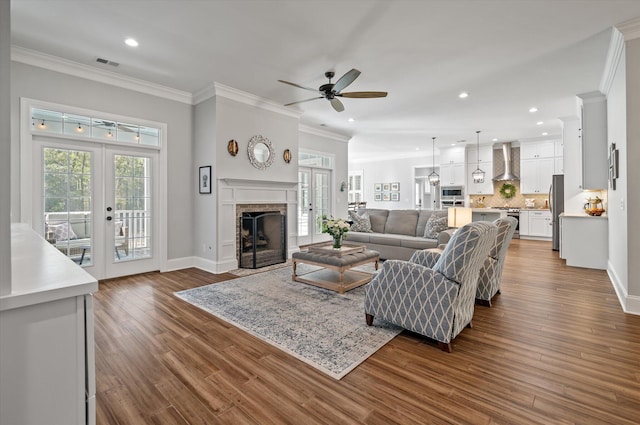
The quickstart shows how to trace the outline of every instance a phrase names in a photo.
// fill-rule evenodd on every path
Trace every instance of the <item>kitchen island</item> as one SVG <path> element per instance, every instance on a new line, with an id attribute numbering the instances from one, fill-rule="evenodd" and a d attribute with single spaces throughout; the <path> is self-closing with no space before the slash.
<path id="1" fill-rule="evenodd" d="M 472 208 L 472 221 L 493 221 L 497 219 L 506 217 L 508 210 L 504 209 L 492 208 Z"/>

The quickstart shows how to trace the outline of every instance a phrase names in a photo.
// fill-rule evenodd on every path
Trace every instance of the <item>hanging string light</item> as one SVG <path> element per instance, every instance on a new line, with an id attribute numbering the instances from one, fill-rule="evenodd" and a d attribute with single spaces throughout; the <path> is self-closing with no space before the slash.
<path id="1" fill-rule="evenodd" d="M 476 131 L 477 137 L 477 166 L 476 170 L 474 170 L 472 174 L 473 180 L 473 182 L 478 184 L 483 183 L 484 183 L 485 172 L 479 168 L 479 158 L 480 154 L 479 147 L 479 135 L 480 131 Z"/>
<path id="2" fill-rule="evenodd" d="M 439 174 L 435 172 L 435 137 L 433 137 L 432 140 L 432 165 L 433 171 L 428 176 L 429 183 L 433 186 L 438 186 L 440 183 L 440 178 Z"/>

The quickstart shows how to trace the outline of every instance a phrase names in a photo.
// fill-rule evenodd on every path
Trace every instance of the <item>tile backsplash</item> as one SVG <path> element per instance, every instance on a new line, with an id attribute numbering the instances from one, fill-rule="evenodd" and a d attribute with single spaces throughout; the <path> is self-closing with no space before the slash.
<path id="1" fill-rule="evenodd" d="M 509 183 L 514 185 L 517 189 L 516 195 L 509 199 L 504 198 L 500 193 L 500 188 L 504 182 L 493 182 L 494 188 L 494 195 L 470 195 L 470 207 L 475 208 L 479 207 L 479 203 L 484 197 L 484 207 L 502 207 L 525 208 L 525 199 L 534 199 L 534 208 L 544 208 L 546 203 L 548 204 L 548 194 L 542 194 L 538 195 L 528 194 L 524 195 L 520 193 L 520 181 L 510 181 Z"/>

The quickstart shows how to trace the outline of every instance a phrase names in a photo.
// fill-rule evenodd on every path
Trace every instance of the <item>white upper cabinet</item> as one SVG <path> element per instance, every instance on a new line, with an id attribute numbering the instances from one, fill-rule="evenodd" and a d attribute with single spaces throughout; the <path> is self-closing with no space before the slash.
<path id="1" fill-rule="evenodd" d="M 606 97 L 601 93 L 597 91 L 578 95 L 581 117 L 580 144 L 579 142 L 581 160 L 582 190 L 588 190 L 607 189 L 608 185 L 608 170 L 607 115 Z"/>
<path id="2" fill-rule="evenodd" d="M 556 149 L 554 141 L 542 141 L 536 142 L 522 143 L 520 149 L 521 159 L 551 158 L 555 156 L 555 151 Z"/>
<path id="3" fill-rule="evenodd" d="M 478 159 L 478 150 L 474 147 L 467 149 L 467 165 L 473 169 L 477 168 L 478 160 L 480 164 L 489 162 L 493 163 L 493 149 L 491 145 L 487 145 L 483 146 L 480 146 Z M 480 168 L 486 171 L 482 166 Z"/>
<path id="4" fill-rule="evenodd" d="M 453 163 L 451 164 L 441 164 L 440 169 L 440 186 L 465 186 L 465 163 Z"/>
<path id="5" fill-rule="evenodd" d="M 465 160 L 465 150 L 464 146 L 455 147 L 445 148 L 440 149 L 440 165 L 449 164 L 464 164 Z"/>
<path id="6" fill-rule="evenodd" d="M 521 160 L 521 194 L 547 194 L 549 190 L 554 172 L 555 162 L 555 158 L 543 158 L 539 159 L 525 159 Z"/>

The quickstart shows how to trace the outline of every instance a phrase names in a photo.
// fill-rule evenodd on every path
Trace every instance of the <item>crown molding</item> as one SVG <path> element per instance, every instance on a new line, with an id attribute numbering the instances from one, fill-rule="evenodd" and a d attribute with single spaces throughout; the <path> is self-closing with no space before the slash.
<path id="1" fill-rule="evenodd" d="M 271 101 L 249 93 L 233 88 L 217 82 L 214 82 L 213 84 L 193 94 L 193 104 L 195 105 L 215 96 L 225 98 L 262 109 L 274 112 L 294 118 L 299 119 L 303 112 L 293 110 Z"/>
<path id="2" fill-rule="evenodd" d="M 621 30 L 620 32 L 615 26 L 612 30 L 611 38 L 604 69 L 599 88 L 599 91 L 607 95 L 608 95 L 614 80 L 617 69 L 624 51 L 624 46 L 625 40 Z"/>
<path id="3" fill-rule="evenodd" d="M 14 61 L 41 68 L 94 81 L 119 87 L 166 99 L 188 104 L 192 104 L 193 97 L 190 93 L 153 83 L 119 74 L 54 56 L 16 46 L 12 46 L 11 51 L 11 59 Z"/>
<path id="4" fill-rule="evenodd" d="M 629 41 L 635 39 L 640 38 L 640 18 L 634 18 L 634 19 L 626 21 L 622 23 L 614 26 L 623 34 L 625 41 Z"/>
<path id="5" fill-rule="evenodd" d="M 351 136 L 347 136 L 340 134 L 327 131 L 315 128 L 308 125 L 303 124 L 299 124 L 299 131 L 305 133 L 338 141 L 342 142 L 347 143 L 351 140 Z"/>

